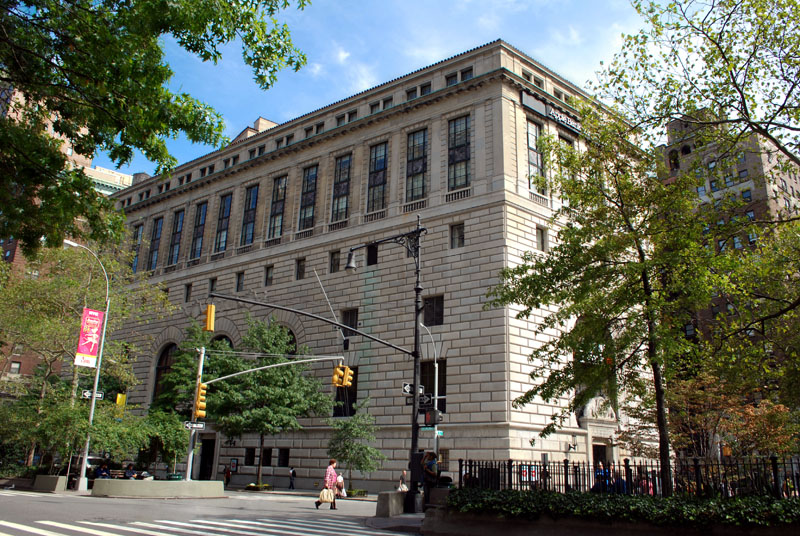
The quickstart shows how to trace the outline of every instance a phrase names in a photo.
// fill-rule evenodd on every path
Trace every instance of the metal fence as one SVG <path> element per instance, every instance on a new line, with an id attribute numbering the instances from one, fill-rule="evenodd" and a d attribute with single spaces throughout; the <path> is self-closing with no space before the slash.
<path id="1" fill-rule="evenodd" d="M 536 490 L 549 490 L 562 493 L 569 491 L 660 496 L 662 489 L 659 463 L 650 461 L 599 462 L 593 465 L 586 462 L 541 462 L 512 460 L 502 461 L 459 460 L 458 488 Z M 800 496 L 800 458 L 768 458 L 728 459 L 721 461 L 709 461 L 696 458 L 675 460 L 672 467 L 672 478 L 675 492 L 707 497 L 730 497 L 751 495 L 770 496 L 782 498 Z"/>

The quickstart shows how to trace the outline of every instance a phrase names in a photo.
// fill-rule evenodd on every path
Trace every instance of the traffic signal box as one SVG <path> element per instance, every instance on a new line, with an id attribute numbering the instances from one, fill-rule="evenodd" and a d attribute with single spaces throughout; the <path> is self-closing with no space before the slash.
<path id="1" fill-rule="evenodd" d="M 336 387 L 340 387 L 344 385 L 345 371 L 345 367 L 340 365 L 335 367 L 332 378 L 332 385 Z"/>
<path id="2" fill-rule="evenodd" d="M 432 426 L 440 423 L 442 420 L 441 412 L 437 409 L 433 409 L 425 412 L 425 426 Z"/>
<path id="3" fill-rule="evenodd" d="M 352 384 L 353 376 L 353 372 L 351 368 L 346 366 L 344 368 L 344 375 L 342 383 L 343 388 L 344 387 L 350 387 Z"/>
<path id="4" fill-rule="evenodd" d="M 353 372 L 351 368 L 346 366 L 338 365 L 340 366 L 335 367 L 332 378 L 332 385 L 339 387 L 350 387 L 352 384 L 353 376 Z"/>
<path id="5" fill-rule="evenodd" d="M 200 382 L 197 387 L 195 406 L 193 414 L 193 420 L 206 417 L 206 398 L 207 384 Z"/>
<path id="6" fill-rule="evenodd" d="M 208 304 L 205 311 L 204 325 L 203 330 L 206 331 L 213 332 L 215 327 L 215 305 L 212 304 Z"/>

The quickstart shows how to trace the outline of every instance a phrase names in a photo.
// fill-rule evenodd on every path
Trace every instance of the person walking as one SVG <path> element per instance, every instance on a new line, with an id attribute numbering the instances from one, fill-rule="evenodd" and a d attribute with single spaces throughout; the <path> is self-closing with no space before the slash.
<path id="1" fill-rule="evenodd" d="M 296 472 L 295 470 L 292 466 L 289 471 L 289 489 L 295 489 L 295 484 Z"/>
<path id="2" fill-rule="evenodd" d="M 408 491 L 407 480 L 407 470 L 403 469 L 400 476 L 399 483 L 397 490 L 397 491 L 406 492 Z"/>
<path id="3" fill-rule="evenodd" d="M 327 466 L 324 482 L 324 488 L 333 491 L 333 498 L 330 509 L 336 509 L 335 493 L 337 478 L 338 476 L 335 470 L 337 463 L 336 459 L 330 458 L 328 468 Z M 318 499 L 314 504 L 318 510 L 321 503 Z"/>
<path id="4" fill-rule="evenodd" d="M 421 462 L 423 473 L 423 481 L 424 503 L 426 505 L 430 503 L 430 490 L 436 487 L 439 475 L 437 455 L 433 452 L 430 451 L 425 453 Z"/>
<path id="5" fill-rule="evenodd" d="M 231 470 L 230 465 L 226 465 L 225 467 L 224 474 L 224 487 L 228 489 L 231 479 Z"/>

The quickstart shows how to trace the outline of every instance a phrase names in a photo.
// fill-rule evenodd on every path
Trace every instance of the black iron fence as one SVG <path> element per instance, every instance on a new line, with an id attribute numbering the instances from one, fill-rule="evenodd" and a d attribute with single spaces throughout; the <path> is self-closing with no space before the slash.
<path id="1" fill-rule="evenodd" d="M 508 461 L 484 461 L 459 459 L 458 487 L 466 488 L 534 490 L 538 489 L 562 492 L 571 491 L 661 496 L 660 463 L 650 461 L 601 462 L 594 464 L 564 460 L 560 462 Z M 782 498 L 800 496 L 800 458 L 771 458 L 728 459 L 721 461 L 710 461 L 698 459 L 677 459 L 672 466 L 673 485 L 676 492 L 709 497 L 729 497 L 751 495 L 772 496 Z"/>

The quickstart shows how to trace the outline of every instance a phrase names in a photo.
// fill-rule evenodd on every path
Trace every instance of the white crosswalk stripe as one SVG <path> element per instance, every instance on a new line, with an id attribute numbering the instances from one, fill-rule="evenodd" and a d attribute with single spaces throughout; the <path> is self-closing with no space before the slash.
<path id="1" fill-rule="evenodd" d="M 44 496 L 56 496 L 59 494 L 55 494 L 43 492 L 22 491 L 12 490 L 0 490 L 0 496 L 31 496 L 40 498 Z"/>
<path id="2" fill-rule="evenodd" d="M 30 524 L 23 524 L 0 520 L 0 536 L 133 536 L 137 535 L 150 536 L 184 536 L 189 535 L 210 536 L 323 536 L 334 534 L 353 536 L 389 536 L 398 534 L 393 532 L 367 528 L 357 519 L 332 516 L 325 517 L 319 516 L 311 518 L 212 519 L 172 520 L 157 520 L 150 522 L 113 523 L 89 521 L 63 522 L 43 520 Z"/>

